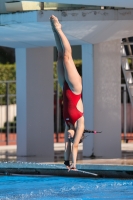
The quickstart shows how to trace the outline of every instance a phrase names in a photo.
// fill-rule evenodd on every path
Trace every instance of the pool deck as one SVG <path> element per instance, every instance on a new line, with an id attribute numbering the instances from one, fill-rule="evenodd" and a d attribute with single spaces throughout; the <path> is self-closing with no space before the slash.
<path id="1" fill-rule="evenodd" d="M 82 155 L 82 143 L 79 147 L 79 150 L 77 164 L 77 169 L 81 171 L 72 171 L 68 172 L 68 171 L 63 164 L 64 143 L 56 143 L 54 144 L 55 162 L 44 162 L 43 158 L 38 159 L 34 158 L 29 158 L 26 161 L 22 158 L 18 158 L 16 155 L 16 145 L 6 146 L 0 146 L 0 174 L 18 174 L 51 175 L 72 176 L 93 177 L 91 176 L 98 177 L 106 177 L 129 178 L 133 178 L 133 143 L 122 143 L 122 153 L 121 158 L 110 159 L 96 158 L 84 158 Z"/>

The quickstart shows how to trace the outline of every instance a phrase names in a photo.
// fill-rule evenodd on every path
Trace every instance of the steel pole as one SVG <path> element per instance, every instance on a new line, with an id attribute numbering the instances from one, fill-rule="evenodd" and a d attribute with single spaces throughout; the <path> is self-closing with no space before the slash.
<path id="1" fill-rule="evenodd" d="M 9 141 L 9 115 L 8 117 L 9 113 L 9 84 L 7 81 L 6 86 L 6 145 L 8 145 Z"/>

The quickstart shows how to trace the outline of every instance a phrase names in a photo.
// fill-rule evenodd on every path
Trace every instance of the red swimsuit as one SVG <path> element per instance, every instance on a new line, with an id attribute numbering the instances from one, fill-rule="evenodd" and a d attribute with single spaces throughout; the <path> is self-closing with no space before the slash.
<path id="1" fill-rule="evenodd" d="M 77 120 L 82 116 L 83 116 L 83 113 L 78 110 L 76 106 L 77 106 L 77 104 L 81 97 L 81 94 L 79 94 L 77 95 L 72 92 L 69 87 L 66 81 L 64 82 L 63 95 L 63 115 L 64 119 L 68 126 L 69 126 L 68 122 L 69 122 L 74 125 Z"/>

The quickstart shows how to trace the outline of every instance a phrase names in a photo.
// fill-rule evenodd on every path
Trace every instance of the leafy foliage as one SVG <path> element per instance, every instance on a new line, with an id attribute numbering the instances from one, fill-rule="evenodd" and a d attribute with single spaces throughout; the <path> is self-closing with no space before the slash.
<path id="1" fill-rule="evenodd" d="M 16 83 L 13 82 L 9 82 L 11 81 L 16 81 L 16 68 L 15 64 L 0 64 L 0 96 L 1 96 L 0 100 L 1 100 L 0 104 L 6 104 L 6 99 L 7 83 L 4 81 L 9 81 L 8 88 L 9 95 L 10 94 L 16 94 Z M 16 102 L 16 98 L 14 97 L 10 97 L 10 99 L 8 100 L 10 100 L 9 104 L 12 104 Z"/>

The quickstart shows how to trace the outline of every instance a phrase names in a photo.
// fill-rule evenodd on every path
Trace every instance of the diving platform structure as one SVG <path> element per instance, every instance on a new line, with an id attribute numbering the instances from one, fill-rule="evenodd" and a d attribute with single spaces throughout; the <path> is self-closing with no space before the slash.
<path id="1" fill-rule="evenodd" d="M 115 158 L 121 157 L 121 96 L 120 92 L 121 84 L 121 46 L 122 38 L 127 38 L 133 36 L 133 1 L 129 0 L 113 1 L 100 0 L 100 4 L 97 0 L 90 1 L 82 0 L 82 5 L 80 1 L 58 1 L 53 0 L 54 3 L 69 5 L 63 9 L 49 9 L 45 10 L 43 6 L 40 10 L 18 11 L 0 14 L 0 46 L 15 48 L 16 56 L 17 82 L 17 153 L 19 157 L 23 156 L 26 160 L 29 157 L 44 157 L 44 161 L 53 161 L 54 157 L 53 148 L 53 63 L 53 46 L 55 46 L 54 36 L 51 29 L 49 18 L 52 14 L 58 17 L 62 25 L 63 30 L 72 45 L 82 45 L 82 50 L 83 100 L 84 105 L 85 125 L 86 129 L 102 130 L 102 134 L 96 135 L 91 135 L 84 140 L 83 149 L 83 156 L 88 157 L 93 154 L 97 157 L 102 158 Z M 5 10 L 5 0 L 2 0 L 0 4 Z M 69 3 L 77 5 L 71 9 Z M 49 1 L 44 2 L 49 4 Z"/>

